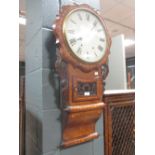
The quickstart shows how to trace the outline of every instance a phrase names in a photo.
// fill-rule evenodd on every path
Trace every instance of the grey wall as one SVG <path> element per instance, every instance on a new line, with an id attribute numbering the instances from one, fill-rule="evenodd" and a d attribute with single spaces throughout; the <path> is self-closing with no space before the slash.
<path id="1" fill-rule="evenodd" d="M 127 85 L 126 80 L 127 82 L 126 75 L 126 61 L 125 54 L 124 39 L 124 35 L 118 35 L 120 36 L 113 37 L 112 40 L 112 45 L 110 50 L 111 52 L 109 58 L 109 73 L 106 79 L 106 85 L 105 89 L 108 90 L 123 89 L 127 89 Z"/>
<path id="2" fill-rule="evenodd" d="M 54 20 L 59 11 L 59 7 L 64 4 L 68 4 L 69 0 L 26 0 L 27 16 L 27 20 L 26 43 L 26 82 L 26 155 L 103 155 L 103 116 L 97 123 L 96 129 L 101 135 L 99 139 L 66 149 L 61 150 L 59 147 L 61 139 L 61 123 L 59 105 L 59 79 L 54 69 L 54 62 L 56 58 L 55 51 L 56 53 L 55 41 L 52 32 L 51 27 Z M 88 3 L 94 7 L 99 8 L 99 0 L 78 0 L 81 2 Z"/>

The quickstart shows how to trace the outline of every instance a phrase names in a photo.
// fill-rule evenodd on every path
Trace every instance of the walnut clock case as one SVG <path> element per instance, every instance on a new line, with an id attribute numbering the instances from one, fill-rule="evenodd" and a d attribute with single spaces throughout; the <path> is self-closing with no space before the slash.
<path id="1" fill-rule="evenodd" d="M 103 92 L 103 77 L 105 73 L 102 72 L 102 68 L 107 62 L 109 53 L 110 53 L 111 40 L 104 23 L 103 19 L 100 15 L 98 11 L 95 10 L 88 5 L 83 4 L 81 5 L 67 5 L 62 7 L 59 16 L 57 16 L 56 20 L 53 26 L 55 37 L 56 35 L 56 43 L 58 48 L 57 53 L 57 59 L 55 65 L 58 73 L 60 77 L 60 96 L 61 100 L 62 120 L 62 142 L 61 147 L 68 147 L 85 142 L 92 140 L 100 136 L 95 130 L 96 121 L 98 120 L 102 112 L 104 105 L 102 100 Z"/>

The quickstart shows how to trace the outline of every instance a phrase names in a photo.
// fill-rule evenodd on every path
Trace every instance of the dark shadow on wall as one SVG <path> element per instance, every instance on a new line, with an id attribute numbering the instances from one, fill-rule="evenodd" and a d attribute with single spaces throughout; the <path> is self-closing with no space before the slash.
<path id="1" fill-rule="evenodd" d="M 35 112 L 30 111 L 27 107 L 26 112 L 26 123 L 27 121 L 26 126 L 26 147 L 25 151 L 26 149 L 25 155 L 42 155 L 43 150 L 42 141 L 42 136 L 43 130 L 42 121 L 36 116 Z"/>
<path id="2" fill-rule="evenodd" d="M 56 51 L 57 50 L 56 47 L 55 40 L 56 40 L 54 35 L 51 32 L 51 35 L 48 35 L 45 46 L 46 50 L 48 53 L 48 58 L 49 66 L 47 66 L 51 69 L 48 76 L 49 82 L 51 86 L 54 90 L 54 101 L 55 99 L 54 103 L 56 103 L 57 108 L 61 110 L 60 97 L 60 79 L 56 71 L 55 66 L 56 58 L 57 60 Z M 62 116 L 62 112 L 58 118 L 58 120 L 60 123 L 61 125 Z M 59 146 L 60 146 L 59 144 L 58 148 L 59 150 Z"/>
<path id="3" fill-rule="evenodd" d="M 49 83 L 50 83 L 52 88 L 54 89 L 55 103 L 57 103 L 57 108 L 60 108 L 60 79 L 57 73 L 56 72 L 55 67 L 55 63 L 57 58 L 56 53 L 56 49 L 55 38 L 53 34 L 51 33 L 52 34 L 48 36 L 45 46 L 48 53 L 48 57 L 49 65 L 48 67 L 52 70 L 51 71 L 49 74 Z"/>

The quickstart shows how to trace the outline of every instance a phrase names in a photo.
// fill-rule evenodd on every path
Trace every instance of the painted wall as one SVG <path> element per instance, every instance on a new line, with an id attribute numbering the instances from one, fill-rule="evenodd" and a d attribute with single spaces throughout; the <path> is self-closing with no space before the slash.
<path id="1" fill-rule="evenodd" d="M 108 90 L 123 89 L 127 89 L 127 85 L 126 80 L 127 82 L 126 75 L 126 60 L 125 56 L 124 39 L 124 35 L 118 35 L 120 36 L 113 37 L 112 40 L 111 53 L 109 57 L 109 73 L 105 82 L 106 82 L 106 86 L 105 89 Z"/>
<path id="2" fill-rule="evenodd" d="M 89 142 L 67 149 L 62 150 L 59 148 L 61 140 L 61 116 L 59 108 L 59 79 L 54 69 L 54 64 L 56 57 L 56 49 L 55 42 L 52 31 L 51 27 L 54 20 L 59 11 L 59 8 L 63 5 L 71 2 L 68 0 L 26 0 L 27 15 L 26 47 L 25 59 L 26 61 L 26 155 L 103 155 L 103 117 L 101 117 L 97 123 L 96 129 L 100 134 L 100 138 L 93 141 Z M 100 4 L 99 0 L 79 0 L 80 3 L 86 3 L 91 5 L 96 8 L 100 8 Z"/>

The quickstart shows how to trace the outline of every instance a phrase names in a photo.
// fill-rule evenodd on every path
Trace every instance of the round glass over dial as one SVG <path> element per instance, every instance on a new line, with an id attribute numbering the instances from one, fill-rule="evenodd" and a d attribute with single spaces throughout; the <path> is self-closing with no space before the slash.
<path id="1" fill-rule="evenodd" d="M 66 40 L 71 50 L 74 54 L 76 56 L 83 61 L 89 63 L 93 63 L 97 62 L 102 59 L 105 53 L 107 41 L 106 38 L 106 33 L 103 25 L 99 18 L 96 15 L 89 11 L 85 9 L 79 9 L 72 11 L 66 18 L 63 26 L 63 30 L 65 35 Z"/>

